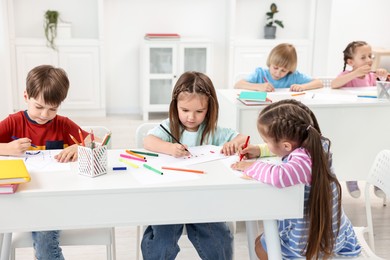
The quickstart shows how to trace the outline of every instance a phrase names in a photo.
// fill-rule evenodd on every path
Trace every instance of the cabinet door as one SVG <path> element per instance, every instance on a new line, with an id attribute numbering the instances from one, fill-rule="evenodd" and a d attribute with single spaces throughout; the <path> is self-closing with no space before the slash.
<path id="1" fill-rule="evenodd" d="M 39 65 L 46 64 L 56 66 L 58 60 L 56 52 L 50 49 L 45 46 L 16 46 L 16 71 L 15 75 L 17 87 L 17 101 L 15 109 L 18 110 L 22 110 L 26 109 L 25 101 L 23 96 L 26 86 L 26 78 L 29 71 L 33 68 Z"/>
<path id="2" fill-rule="evenodd" d="M 210 62 L 210 48 L 211 48 L 209 44 L 180 44 L 179 65 L 179 73 L 181 74 L 187 71 L 196 71 L 201 72 L 207 74 L 211 74 L 210 67 L 211 69 Z"/>
<path id="3" fill-rule="evenodd" d="M 58 56 L 59 54 L 59 61 L 58 66 L 64 69 L 67 73 L 69 78 L 70 84 L 68 95 L 61 107 L 65 109 L 72 109 L 76 108 L 81 109 L 97 109 L 101 107 L 101 100 L 100 71 L 99 47 L 95 46 L 63 46 L 59 48 Z"/>
<path id="4" fill-rule="evenodd" d="M 147 50 L 147 64 L 148 68 L 146 77 L 148 86 L 146 89 L 146 97 L 145 104 L 150 105 L 149 111 L 166 111 L 171 100 L 171 94 L 173 86 L 177 77 L 176 63 L 177 47 L 174 45 L 163 45 L 159 46 L 149 46 Z"/>

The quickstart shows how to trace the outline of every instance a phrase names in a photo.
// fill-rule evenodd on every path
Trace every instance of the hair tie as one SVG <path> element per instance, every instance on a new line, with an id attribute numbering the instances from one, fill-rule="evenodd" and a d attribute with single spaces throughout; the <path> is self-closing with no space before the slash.
<path id="1" fill-rule="evenodd" d="M 308 128 L 307 126 L 306 131 L 309 131 L 310 128 L 312 128 L 312 125 L 308 125 Z"/>

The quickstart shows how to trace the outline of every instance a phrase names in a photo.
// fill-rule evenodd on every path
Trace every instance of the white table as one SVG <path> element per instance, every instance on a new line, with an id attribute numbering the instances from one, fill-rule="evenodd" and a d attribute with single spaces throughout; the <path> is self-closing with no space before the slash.
<path id="1" fill-rule="evenodd" d="M 332 141 L 333 163 L 337 175 L 340 180 L 365 180 L 371 166 L 377 153 L 383 149 L 389 149 L 390 145 L 390 100 L 379 100 L 375 98 L 357 98 L 357 94 L 365 95 L 369 93 L 375 93 L 376 87 L 362 87 L 364 88 L 346 89 L 334 89 L 326 88 L 309 91 L 304 95 L 292 97 L 290 92 L 286 92 L 286 90 L 277 90 L 277 93 L 269 93 L 268 97 L 270 97 L 274 102 L 286 98 L 294 98 L 301 101 L 309 107 L 315 114 L 318 120 L 323 135 L 327 137 Z M 236 99 L 239 90 L 233 89 L 227 89 L 225 90 L 217 90 L 220 108 L 219 117 L 219 125 L 235 129 L 243 134 L 251 136 L 251 143 L 261 143 L 262 140 L 257 131 L 256 121 L 259 113 L 264 106 L 245 106 Z"/>
<path id="2" fill-rule="evenodd" d="M 142 185 L 134 178 L 134 174 L 143 174 L 144 169 L 135 170 L 131 169 L 127 172 L 113 172 L 94 178 L 78 175 L 76 169 L 68 172 L 31 172 L 31 182 L 20 186 L 18 193 L 0 196 L 0 233 L 40 230 L 89 228 L 134 225 L 213 222 L 220 221 L 247 221 L 264 220 L 264 224 L 270 259 L 281 259 L 280 244 L 277 229 L 277 219 L 296 218 L 303 216 L 304 186 L 299 185 L 284 189 L 279 189 L 253 181 L 243 180 L 233 174 L 229 173 L 221 161 L 213 161 L 192 166 L 191 168 L 206 170 L 206 174 L 195 180 L 149 185 Z M 109 150 L 109 160 L 118 160 L 121 150 Z M 253 255 L 253 236 L 249 241 Z M 4 254 L 1 259 L 6 259 Z"/>

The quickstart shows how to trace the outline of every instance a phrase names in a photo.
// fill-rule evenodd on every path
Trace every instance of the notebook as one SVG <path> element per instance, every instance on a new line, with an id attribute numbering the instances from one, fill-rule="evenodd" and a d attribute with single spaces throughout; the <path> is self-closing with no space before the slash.
<path id="1" fill-rule="evenodd" d="M 10 194 L 15 193 L 17 189 L 19 184 L 2 184 L 4 185 L 0 185 L 0 194 Z"/>
<path id="2" fill-rule="evenodd" d="M 29 182 L 30 180 L 30 176 L 25 165 L 24 161 L 20 159 L 13 159 L 9 160 L 0 160 L 0 184 L 13 184 Z"/>

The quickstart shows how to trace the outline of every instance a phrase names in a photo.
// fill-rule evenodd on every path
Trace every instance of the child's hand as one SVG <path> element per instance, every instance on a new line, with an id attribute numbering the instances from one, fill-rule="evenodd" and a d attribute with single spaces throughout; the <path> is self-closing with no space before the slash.
<path id="1" fill-rule="evenodd" d="M 254 162 L 253 161 L 247 162 L 249 161 L 239 161 L 241 162 L 237 162 L 231 165 L 231 168 L 235 170 L 242 171 L 243 171 L 250 167 Z"/>
<path id="2" fill-rule="evenodd" d="M 384 69 L 378 68 L 375 73 L 377 78 L 378 78 L 382 81 L 385 81 L 387 79 L 388 73 L 386 69 Z"/>
<path id="3" fill-rule="evenodd" d="M 31 145 L 31 140 L 28 138 L 20 138 L 18 139 L 8 143 L 7 152 L 8 150 L 7 155 L 13 155 L 17 156 L 22 154 L 28 150 Z"/>
<path id="4" fill-rule="evenodd" d="M 297 84 L 292 84 L 290 87 L 290 91 L 298 92 L 306 90 L 305 89 L 305 87 L 303 85 Z"/>
<path id="5" fill-rule="evenodd" d="M 242 143 L 244 144 L 239 145 L 238 152 L 239 155 L 244 155 L 244 157 L 242 158 L 249 159 L 256 158 L 260 157 L 260 151 L 259 146 L 255 145 L 250 145 L 249 143 L 247 147 L 243 149 L 243 146 L 246 144 Z"/>
<path id="6" fill-rule="evenodd" d="M 74 144 L 62 150 L 59 154 L 54 157 L 57 161 L 61 163 L 72 162 L 76 161 L 78 156 L 78 145 L 76 144 Z"/>
<path id="7" fill-rule="evenodd" d="M 225 143 L 222 148 L 221 150 L 221 154 L 222 153 L 228 156 L 236 154 L 236 153 L 238 150 L 239 145 L 235 142 L 230 141 L 230 142 Z"/>
<path id="8" fill-rule="evenodd" d="M 259 84 L 259 86 L 258 91 L 273 92 L 274 90 L 274 89 L 273 85 L 268 82 L 265 83 L 261 84 Z"/>
<path id="9" fill-rule="evenodd" d="M 182 157 L 185 156 L 189 156 L 190 154 L 189 152 L 184 149 L 188 149 L 188 147 L 187 145 L 183 145 L 176 143 L 172 143 L 171 150 L 169 154 L 170 154 L 176 158 Z"/>
<path id="10" fill-rule="evenodd" d="M 367 65 L 363 65 L 363 66 L 356 68 L 354 71 L 357 77 L 361 77 L 366 75 L 371 72 L 371 66 Z"/>

